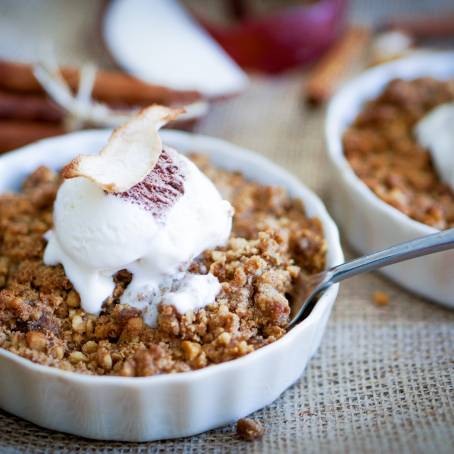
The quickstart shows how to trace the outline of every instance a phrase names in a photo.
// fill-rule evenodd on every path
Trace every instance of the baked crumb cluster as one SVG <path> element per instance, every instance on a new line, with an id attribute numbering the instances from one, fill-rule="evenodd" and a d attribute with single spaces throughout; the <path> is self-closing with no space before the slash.
<path id="1" fill-rule="evenodd" d="M 445 229 L 454 226 L 454 194 L 450 187 L 440 180 L 433 165 L 430 153 L 419 145 L 413 133 L 414 125 L 428 112 L 442 103 L 454 101 L 454 80 L 441 81 L 430 78 L 421 78 L 407 81 L 398 79 L 391 81 L 380 96 L 367 104 L 343 137 L 345 154 L 355 172 L 378 197 L 416 220 L 440 229 Z"/>
<path id="2" fill-rule="evenodd" d="M 307 218 L 302 203 L 289 197 L 284 189 L 259 185 L 249 181 L 239 174 L 220 170 L 210 165 L 205 158 L 194 156 L 196 163 L 214 182 L 224 197 L 230 201 L 236 210 L 232 235 L 226 247 L 207 251 L 191 264 L 191 272 L 203 273 L 212 272 L 223 285 L 214 305 L 181 316 L 173 306 L 160 305 L 157 326 L 153 328 L 146 325 L 137 309 L 117 303 L 131 279 L 130 273 L 121 270 L 115 277 L 116 287 L 99 316 L 84 313 L 80 306 L 79 295 L 72 287 L 61 266 L 51 267 L 45 266 L 42 259 L 46 242 L 42 235 L 52 227 L 52 206 L 61 180 L 59 175 L 42 166 L 26 179 L 20 193 L 0 195 L 0 347 L 40 364 L 88 374 L 132 376 L 144 376 L 193 370 L 240 357 L 280 338 L 286 331 L 295 281 L 300 273 L 314 273 L 324 269 L 326 246 L 320 220 Z"/>
<path id="3" fill-rule="evenodd" d="M 259 439 L 263 436 L 265 431 L 264 428 L 260 422 L 249 418 L 242 418 L 237 422 L 236 427 L 237 434 L 240 439 L 247 441 L 253 441 Z"/>

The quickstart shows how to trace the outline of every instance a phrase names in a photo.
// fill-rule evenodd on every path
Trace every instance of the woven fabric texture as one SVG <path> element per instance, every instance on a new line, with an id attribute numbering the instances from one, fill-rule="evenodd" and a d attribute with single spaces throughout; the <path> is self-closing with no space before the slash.
<path id="1" fill-rule="evenodd" d="M 454 312 L 405 292 L 379 275 L 373 274 L 354 278 L 343 284 L 332 316 L 320 348 L 300 380 L 271 405 L 252 416 L 263 423 L 267 431 L 261 440 L 251 443 L 238 440 L 233 425 L 194 437 L 185 439 L 141 444 L 98 442 L 74 437 L 45 430 L 0 411 L 0 452 L 104 452 L 108 453 L 159 452 L 193 453 L 200 452 L 307 452 L 355 452 L 454 453 Z M 250 89 L 240 97 L 218 104 L 198 127 L 198 132 L 220 137 L 262 153 L 295 174 L 326 200 L 329 184 L 323 141 L 323 111 L 306 110 L 301 101 L 303 77 L 299 71 L 276 79 L 254 78 Z M 372 293 L 377 290 L 388 292 L 391 304 L 379 307 L 372 302 Z M 372 8 L 378 2 L 356 2 L 360 15 L 367 11 L 365 4 Z M 72 46 L 75 60 L 86 52 L 90 51 Z M 93 2 L 81 1 L 82 9 L 90 12 Z M 3 7 L 11 12 L 13 1 Z M 344 240 L 346 255 L 352 254 Z M 90 18 L 84 26 L 90 28 Z M 75 8 L 66 6 L 73 13 Z"/>

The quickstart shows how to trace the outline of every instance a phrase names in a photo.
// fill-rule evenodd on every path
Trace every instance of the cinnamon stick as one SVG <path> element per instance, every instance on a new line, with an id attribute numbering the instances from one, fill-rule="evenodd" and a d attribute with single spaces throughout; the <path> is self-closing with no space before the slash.
<path id="1" fill-rule="evenodd" d="M 385 29 L 394 29 L 402 31 L 417 39 L 427 39 L 446 38 L 454 36 L 454 14 L 451 13 L 443 16 L 435 17 L 425 16 L 405 18 L 396 18 L 388 21 L 385 25 Z"/>
<path id="2" fill-rule="evenodd" d="M 312 104 L 317 105 L 322 103 L 329 99 L 341 80 L 343 75 L 354 62 L 361 54 L 368 44 L 370 36 L 370 30 L 364 27 L 356 26 L 350 26 L 344 33 L 340 39 L 316 65 L 313 69 L 308 78 L 305 88 L 305 97 L 308 102 Z"/>
<path id="3" fill-rule="evenodd" d="M 22 120 L 29 121 L 39 121 L 59 123 L 63 121 L 64 113 L 57 105 L 43 95 L 26 94 L 19 94 L 2 91 L 0 91 L 0 119 Z"/>
<path id="4" fill-rule="evenodd" d="M 202 97 L 198 92 L 186 90 L 176 90 L 157 85 L 149 84 L 126 74 L 116 71 L 98 70 L 94 85 L 92 95 L 97 100 L 118 105 L 139 106 L 157 103 L 165 105 L 184 104 L 194 102 Z M 42 94 L 44 90 L 33 74 L 32 65 L 7 61 L 0 61 L 0 89 L 25 94 Z M 77 90 L 80 72 L 77 68 L 65 66 L 61 68 L 61 74 L 71 88 Z"/>
<path id="5" fill-rule="evenodd" d="M 43 138 L 59 135 L 65 133 L 65 131 L 62 125 L 46 122 L 38 122 L 10 121 L 0 120 L 0 152 L 8 151 L 14 149 Z"/>

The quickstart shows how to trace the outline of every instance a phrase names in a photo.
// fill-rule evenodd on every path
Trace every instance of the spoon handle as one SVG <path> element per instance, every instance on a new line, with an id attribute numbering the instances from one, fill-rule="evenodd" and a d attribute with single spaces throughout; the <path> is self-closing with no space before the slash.
<path id="1" fill-rule="evenodd" d="M 361 273 L 370 271 L 399 262 L 421 256 L 454 248 L 454 228 L 452 228 L 441 232 L 425 236 L 403 243 L 393 246 L 384 250 L 367 255 L 339 265 L 335 267 L 331 268 L 329 281 L 333 284 Z"/>

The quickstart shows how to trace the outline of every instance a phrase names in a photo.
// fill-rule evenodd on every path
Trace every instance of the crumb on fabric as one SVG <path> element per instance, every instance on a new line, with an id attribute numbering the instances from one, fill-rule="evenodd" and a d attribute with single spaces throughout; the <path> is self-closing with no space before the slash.
<path id="1" fill-rule="evenodd" d="M 375 291 L 373 294 L 373 300 L 375 304 L 382 306 L 388 305 L 390 302 L 390 298 L 388 294 L 386 292 L 382 291 Z"/>
<path id="2" fill-rule="evenodd" d="M 249 418 L 242 418 L 237 422 L 236 427 L 236 431 L 239 438 L 246 441 L 253 441 L 261 438 L 264 433 L 264 429 L 263 425 L 259 422 Z"/>

